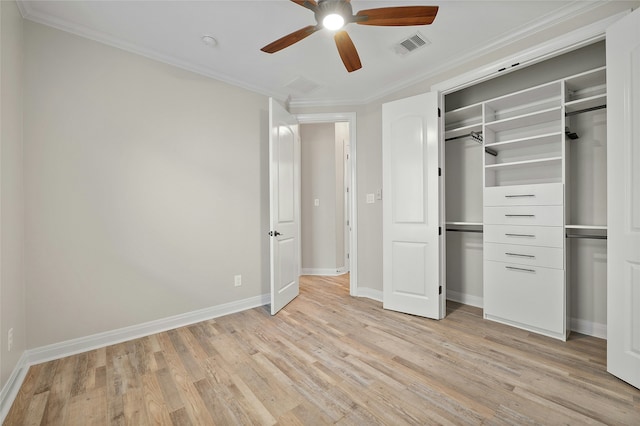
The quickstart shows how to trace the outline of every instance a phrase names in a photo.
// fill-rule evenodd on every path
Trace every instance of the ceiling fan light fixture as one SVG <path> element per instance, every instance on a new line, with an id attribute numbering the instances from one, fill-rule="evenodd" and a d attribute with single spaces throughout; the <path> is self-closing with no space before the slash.
<path id="1" fill-rule="evenodd" d="M 345 23 L 345 19 L 339 14 L 335 13 L 330 13 L 323 18 L 322 23 L 325 28 L 329 30 L 334 31 L 339 29 L 343 27 Z"/>

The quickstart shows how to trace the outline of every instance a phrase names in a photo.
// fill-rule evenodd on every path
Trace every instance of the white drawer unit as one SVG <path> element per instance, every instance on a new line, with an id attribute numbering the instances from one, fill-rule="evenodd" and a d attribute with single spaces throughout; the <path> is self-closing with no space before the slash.
<path id="1" fill-rule="evenodd" d="M 543 184 L 521 185 L 498 187 L 487 187 L 484 191 L 484 206 L 501 206 L 534 205 L 542 206 L 555 205 L 563 205 L 564 197 L 563 186 L 560 182 L 559 183 Z"/>
<path id="2" fill-rule="evenodd" d="M 488 186 L 484 188 L 483 219 L 484 314 L 485 318 L 564 340 L 567 336 L 567 302 L 565 277 L 564 184 L 556 182 L 552 183 L 506 186 Z"/>
<path id="3" fill-rule="evenodd" d="M 484 223 L 496 225 L 521 225 L 544 226 L 563 226 L 564 220 L 564 209 L 562 205 L 558 206 L 528 206 L 500 206 L 496 207 L 492 206 L 484 207 Z"/>
<path id="4" fill-rule="evenodd" d="M 512 225 L 484 225 L 484 243 L 491 243 L 515 244 L 529 246 L 535 246 L 563 248 L 565 240 L 564 229 L 562 226 L 534 226 Z"/>
<path id="5" fill-rule="evenodd" d="M 566 300 L 564 278 L 564 270 L 560 269 L 525 266 L 518 264 L 490 261 L 485 261 L 484 268 L 484 318 L 504 323 L 560 339 L 565 339 L 565 310 Z"/>
<path id="6" fill-rule="evenodd" d="M 564 263 L 563 248 L 558 248 L 531 246 L 508 244 L 484 243 L 484 255 L 486 260 L 513 263 L 521 265 L 536 266 L 559 269 L 564 269 Z"/>

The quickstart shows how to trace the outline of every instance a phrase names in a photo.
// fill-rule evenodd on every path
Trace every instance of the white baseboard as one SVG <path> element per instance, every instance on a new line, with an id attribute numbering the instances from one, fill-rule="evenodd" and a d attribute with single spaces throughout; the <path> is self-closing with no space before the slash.
<path id="1" fill-rule="evenodd" d="M 446 290 L 446 296 L 447 300 L 450 300 L 456 302 L 481 308 L 483 307 L 483 298 L 481 297 L 467 294 L 450 290 Z"/>
<path id="2" fill-rule="evenodd" d="M 270 303 L 270 294 L 250 298 L 232 302 L 157 320 L 83 337 L 36 348 L 27 351 L 29 364 L 36 364 L 80 353 L 118 343 L 173 329 L 218 317 L 250 309 Z"/>
<path id="3" fill-rule="evenodd" d="M 25 350 L 20 358 L 12 373 L 0 392 L 0 424 L 4 424 L 4 421 L 12 405 L 25 378 L 28 371 L 27 355 Z"/>
<path id="4" fill-rule="evenodd" d="M 357 297 L 363 297 L 378 301 L 378 302 L 382 302 L 383 300 L 383 292 L 379 290 L 372 289 L 370 288 L 358 287 L 357 292 Z"/>
<path id="5" fill-rule="evenodd" d="M 270 303 L 270 294 L 264 294 L 259 296 L 219 305 L 178 315 L 118 329 L 31 349 L 24 352 L 13 372 L 0 394 L 0 414 L 3 421 L 15 399 L 30 366 L 114 344 L 193 324 L 199 322 L 242 311 L 265 305 Z"/>
<path id="6" fill-rule="evenodd" d="M 605 339 L 607 338 L 607 325 L 603 324 L 576 318 L 571 318 L 571 330 L 579 333 L 591 336 L 600 338 Z"/>
<path id="7" fill-rule="evenodd" d="M 342 275 L 348 272 L 348 268 L 343 267 L 335 269 L 327 268 L 301 268 L 301 275 L 326 276 L 337 276 Z"/>

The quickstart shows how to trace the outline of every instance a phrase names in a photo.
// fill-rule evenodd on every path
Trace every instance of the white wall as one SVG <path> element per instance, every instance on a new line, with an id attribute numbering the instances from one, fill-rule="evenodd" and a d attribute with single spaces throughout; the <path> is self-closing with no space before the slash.
<path id="1" fill-rule="evenodd" d="M 26 257 L 28 343 L 29 349 L 268 293 L 267 198 L 268 104 L 266 97 L 38 24 L 25 22 L 25 71 L 24 116 L 25 125 Z M 234 274 L 242 274 L 242 287 L 234 287 Z"/>
<path id="2" fill-rule="evenodd" d="M 22 61 L 23 41 L 22 31 L 23 21 L 14 1 L 1 1 L 0 6 L 1 23 L 0 39 L 1 63 L 0 72 L 0 247 L 0 388 L 4 386 L 26 348 L 26 333 L 27 333 L 23 259 L 24 238 L 23 213 L 23 159 L 22 107 L 23 67 Z M 9 328 L 13 328 L 13 346 L 11 352 L 8 351 L 7 338 Z"/>

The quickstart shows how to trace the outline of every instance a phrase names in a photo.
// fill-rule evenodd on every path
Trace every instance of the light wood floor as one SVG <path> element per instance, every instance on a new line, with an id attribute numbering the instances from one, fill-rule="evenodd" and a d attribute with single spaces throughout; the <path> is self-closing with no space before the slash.
<path id="1" fill-rule="evenodd" d="M 446 320 L 436 321 L 382 310 L 380 302 L 349 297 L 346 278 L 302 277 L 300 295 L 274 318 L 262 307 L 32 367 L 7 418 L 5 425 L 148 425 L 324 424 L 359 425 L 388 424 L 487 424 L 506 425 L 605 424 L 640 425 L 640 392 L 605 372 L 606 341 L 576 334 L 566 343 L 483 320 L 479 309 L 450 302 Z"/>

